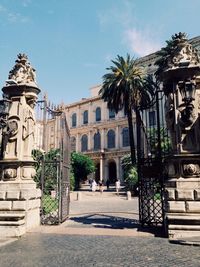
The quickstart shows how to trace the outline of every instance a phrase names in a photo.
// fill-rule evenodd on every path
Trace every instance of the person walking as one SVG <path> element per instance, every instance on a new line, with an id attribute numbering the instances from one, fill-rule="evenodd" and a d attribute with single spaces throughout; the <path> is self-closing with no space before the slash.
<path id="1" fill-rule="evenodd" d="M 109 190 L 110 182 L 110 180 L 108 178 L 106 182 L 107 190 Z"/>
<path id="2" fill-rule="evenodd" d="M 97 184 L 95 180 L 93 178 L 91 185 L 91 189 L 93 193 L 95 193 Z"/>
<path id="3" fill-rule="evenodd" d="M 99 190 L 102 195 L 103 192 L 103 188 L 104 190 L 103 186 L 103 182 L 101 181 L 99 181 Z"/>
<path id="4" fill-rule="evenodd" d="M 119 197 L 120 184 L 120 180 L 118 179 L 117 179 L 115 185 L 116 189 L 116 193 Z"/>

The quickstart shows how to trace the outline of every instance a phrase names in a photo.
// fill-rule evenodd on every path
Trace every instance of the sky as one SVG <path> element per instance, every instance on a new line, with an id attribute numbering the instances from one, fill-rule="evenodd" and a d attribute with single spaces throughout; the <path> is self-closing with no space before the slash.
<path id="1" fill-rule="evenodd" d="M 90 96 L 90 87 L 101 84 L 103 75 L 107 72 L 106 68 L 112 65 L 111 60 L 115 59 L 117 55 L 124 56 L 128 53 L 136 58 L 155 52 L 165 45 L 165 41 L 171 38 L 173 34 L 180 32 L 187 32 L 189 39 L 200 35 L 199 19 L 200 5 L 200 0 L 85 0 L 0 0 L 0 85 L 3 87 L 10 71 L 13 67 L 19 53 L 26 53 L 32 66 L 36 69 L 37 82 L 43 94 L 47 93 L 49 100 L 55 104 L 63 103 L 68 104 Z"/>

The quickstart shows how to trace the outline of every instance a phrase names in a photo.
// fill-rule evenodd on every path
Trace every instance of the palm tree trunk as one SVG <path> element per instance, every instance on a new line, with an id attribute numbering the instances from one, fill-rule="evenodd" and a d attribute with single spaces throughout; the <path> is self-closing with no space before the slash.
<path id="1" fill-rule="evenodd" d="M 132 109 L 129 109 L 128 112 L 127 116 L 128 118 L 129 133 L 130 145 L 131 156 L 131 160 L 133 167 L 136 163 L 136 159 L 135 146 L 134 136 L 133 129 L 132 112 Z"/>

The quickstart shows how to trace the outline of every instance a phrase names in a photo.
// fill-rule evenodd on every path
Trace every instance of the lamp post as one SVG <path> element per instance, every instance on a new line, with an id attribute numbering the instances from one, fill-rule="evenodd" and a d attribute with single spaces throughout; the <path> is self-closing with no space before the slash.
<path id="1" fill-rule="evenodd" d="M 194 99 L 195 101 L 196 85 L 196 84 L 194 80 L 189 80 L 189 79 L 185 81 L 179 81 L 178 85 L 178 89 L 179 88 L 182 99 L 183 102 L 187 104 L 187 103 L 191 103 Z"/>

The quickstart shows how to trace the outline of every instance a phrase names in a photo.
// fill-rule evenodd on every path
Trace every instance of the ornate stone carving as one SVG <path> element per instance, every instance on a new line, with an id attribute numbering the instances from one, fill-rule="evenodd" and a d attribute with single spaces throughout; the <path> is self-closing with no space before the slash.
<path id="1" fill-rule="evenodd" d="M 192 176 L 196 175 L 195 176 L 199 174 L 200 172 L 199 166 L 198 164 L 194 164 L 190 163 L 191 164 L 184 164 L 183 167 L 183 174 L 187 176 Z"/>
<path id="2" fill-rule="evenodd" d="M 180 123 L 181 128 L 186 129 L 186 130 L 190 129 L 194 122 L 195 122 L 196 118 L 195 110 L 194 109 L 194 105 L 192 104 L 187 105 L 183 104 L 181 105 L 180 105 L 178 109 L 180 113 L 179 123 Z"/>
<path id="3" fill-rule="evenodd" d="M 16 61 L 16 63 L 12 70 L 9 73 L 8 80 L 6 81 L 7 83 L 7 85 L 20 84 L 29 84 L 37 87 L 36 80 L 35 69 L 31 66 L 29 60 L 28 62 L 28 57 L 24 54 L 20 54 L 22 53 L 18 54 L 18 58 Z"/>
<path id="4" fill-rule="evenodd" d="M 2 133 L 2 139 L 1 154 L 1 158 L 5 157 L 4 156 L 4 152 L 7 155 L 11 153 L 14 156 L 16 156 L 16 144 L 15 140 L 17 139 L 17 135 L 19 126 L 19 117 L 17 116 L 12 116 L 10 117 L 9 117 L 5 127 Z"/>
<path id="5" fill-rule="evenodd" d="M 177 43 L 177 48 L 174 57 L 170 58 L 169 62 L 168 63 L 169 68 L 178 68 L 184 66 L 194 65 L 198 65 L 200 62 L 198 52 L 188 41 L 185 34 L 180 34 L 182 33 L 175 35 Z"/>
<path id="6" fill-rule="evenodd" d="M 9 169 L 5 169 L 4 172 L 4 178 L 7 179 L 12 179 L 17 177 L 17 170 L 12 168 L 7 168 Z"/>

